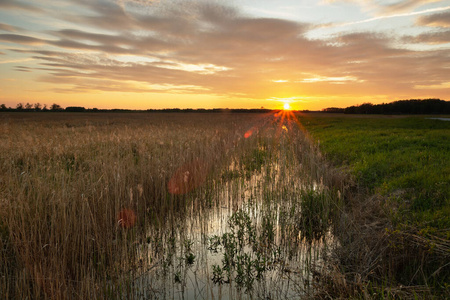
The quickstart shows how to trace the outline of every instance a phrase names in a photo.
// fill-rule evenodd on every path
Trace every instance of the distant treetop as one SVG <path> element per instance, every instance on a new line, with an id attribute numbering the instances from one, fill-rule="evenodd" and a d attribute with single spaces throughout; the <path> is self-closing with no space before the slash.
<path id="1" fill-rule="evenodd" d="M 364 103 L 360 105 L 347 107 L 348 108 L 337 108 L 333 107 L 324 109 L 323 112 L 334 113 L 359 114 L 450 114 L 450 101 L 448 101 L 437 99 L 411 99 L 409 100 L 401 100 L 388 103 L 376 104 L 368 103 Z"/>

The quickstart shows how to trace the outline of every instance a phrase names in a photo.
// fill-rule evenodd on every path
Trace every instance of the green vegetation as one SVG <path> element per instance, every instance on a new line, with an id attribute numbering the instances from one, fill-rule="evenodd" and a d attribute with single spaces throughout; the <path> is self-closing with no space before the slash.
<path id="1" fill-rule="evenodd" d="M 320 144 L 320 149 L 335 166 L 345 166 L 361 189 L 367 189 L 370 194 L 377 193 L 390 198 L 398 207 L 393 216 L 398 224 L 407 224 L 422 228 L 427 227 L 434 228 L 437 234 L 448 234 L 450 227 L 450 123 L 421 117 L 389 118 L 351 118 L 344 116 L 340 117 L 308 117 L 303 119 L 303 124 L 316 142 Z"/>
<path id="2" fill-rule="evenodd" d="M 312 190 L 302 191 L 301 211 L 300 227 L 304 237 L 308 240 L 320 239 L 327 233 L 330 226 L 332 217 L 331 216 L 332 202 L 329 193 L 319 192 Z"/>
<path id="3" fill-rule="evenodd" d="M 388 261 L 390 265 L 385 265 L 379 282 L 388 279 L 390 286 L 395 283 L 433 287 L 448 295 L 449 291 L 447 283 L 450 278 L 449 262 L 450 254 L 450 122 L 430 119 L 423 116 L 411 117 L 373 117 L 317 114 L 302 116 L 300 120 L 328 161 L 349 175 L 354 187 L 352 194 L 360 201 L 364 200 L 360 208 L 356 202 L 348 202 L 353 217 L 352 221 L 357 223 L 355 231 L 360 231 L 359 236 L 363 235 L 367 223 L 373 224 L 372 235 L 368 234 L 367 240 L 380 238 L 389 247 L 377 250 L 378 259 L 385 254 L 383 265 Z M 381 226 L 382 216 L 387 216 L 387 221 Z"/>

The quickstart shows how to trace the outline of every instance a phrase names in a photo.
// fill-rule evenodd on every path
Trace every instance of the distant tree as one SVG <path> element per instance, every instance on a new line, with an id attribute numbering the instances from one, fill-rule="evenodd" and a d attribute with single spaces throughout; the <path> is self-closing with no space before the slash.
<path id="1" fill-rule="evenodd" d="M 64 109 L 58 104 L 55 103 L 51 105 L 50 110 L 53 111 L 61 111 Z"/>
<path id="2" fill-rule="evenodd" d="M 450 114 L 450 101 L 446 101 L 438 99 L 411 99 L 409 100 L 400 100 L 388 103 L 379 104 L 375 105 L 369 103 L 365 103 L 361 105 L 357 106 L 353 106 L 345 108 L 344 112 L 350 114 Z"/>
<path id="3" fill-rule="evenodd" d="M 5 104 L 1 104 L 0 106 L 0 110 L 3 111 L 9 110 L 8 109 Z"/>
<path id="4" fill-rule="evenodd" d="M 83 107 L 69 106 L 71 107 L 66 107 L 65 111 L 70 112 L 84 112 L 86 109 Z"/>
<path id="5" fill-rule="evenodd" d="M 344 113 L 344 108 L 330 107 L 328 108 L 326 108 L 322 110 L 323 112 L 332 113 Z"/>
<path id="6" fill-rule="evenodd" d="M 42 109 L 42 107 L 40 103 L 35 103 L 34 106 L 34 110 L 37 111 L 41 111 Z"/>
<path id="7" fill-rule="evenodd" d="M 23 110 L 23 108 L 24 108 L 22 103 L 18 103 L 16 106 L 16 110 L 20 110 L 19 111 Z"/>
<path id="8" fill-rule="evenodd" d="M 28 102 L 27 102 L 24 107 L 26 110 L 32 110 L 33 106 L 33 105 Z"/>
<path id="9" fill-rule="evenodd" d="M 359 106 L 359 113 L 363 114 L 367 114 L 371 113 L 373 105 L 374 104 L 368 103 L 363 103 L 363 104 Z"/>

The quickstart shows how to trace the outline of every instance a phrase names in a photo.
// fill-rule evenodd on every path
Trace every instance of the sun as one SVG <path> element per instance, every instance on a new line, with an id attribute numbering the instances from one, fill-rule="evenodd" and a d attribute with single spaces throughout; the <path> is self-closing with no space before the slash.
<path id="1" fill-rule="evenodd" d="M 286 110 L 290 110 L 290 104 L 286 102 L 285 104 L 284 102 L 283 109 Z"/>

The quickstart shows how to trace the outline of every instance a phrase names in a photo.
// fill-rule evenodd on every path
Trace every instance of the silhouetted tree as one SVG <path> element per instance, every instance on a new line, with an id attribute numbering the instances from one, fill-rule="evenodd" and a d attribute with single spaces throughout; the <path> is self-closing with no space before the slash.
<path id="1" fill-rule="evenodd" d="M 0 106 L 0 110 L 3 111 L 9 110 L 8 109 L 5 104 L 1 104 Z"/>
<path id="2" fill-rule="evenodd" d="M 409 100 L 403 100 L 395 101 L 390 103 L 386 103 L 374 105 L 369 103 L 365 103 L 361 105 L 357 106 L 352 106 L 345 108 L 344 112 L 348 114 L 450 114 L 450 102 L 438 99 L 411 99 Z"/>
<path id="3" fill-rule="evenodd" d="M 69 106 L 71 107 L 66 107 L 65 111 L 70 112 L 84 112 L 85 110 L 85 108 L 83 107 Z"/>
<path id="4" fill-rule="evenodd" d="M 32 110 L 33 106 L 33 105 L 28 102 L 27 102 L 24 107 L 26 111 L 27 110 Z"/>
<path id="5" fill-rule="evenodd" d="M 40 103 L 35 103 L 34 106 L 34 110 L 37 111 L 41 111 L 42 107 Z"/>
<path id="6" fill-rule="evenodd" d="M 368 114 L 371 113 L 373 105 L 374 104 L 368 103 L 363 103 L 363 104 L 359 106 L 360 113 L 364 114 Z"/>
<path id="7" fill-rule="evenodd" d="M 322 110 L 323 112 L 332 113 L 344 113 L 345 108 L 329 107 L 331 108 L 326 108 Z"/>
<path id="8" fill-rule="evenodd" d="M 58 104 L 55 103 L 51 105 L 50 110 L 53 111 L 61 111 L 64 109 Z"/>
<path id="9" fill-rule="evenodd" d="M 16 106 L 16 110 L 20 111 L 23 110 L 23 104 L 22 103 L 18 103 Z"/>

